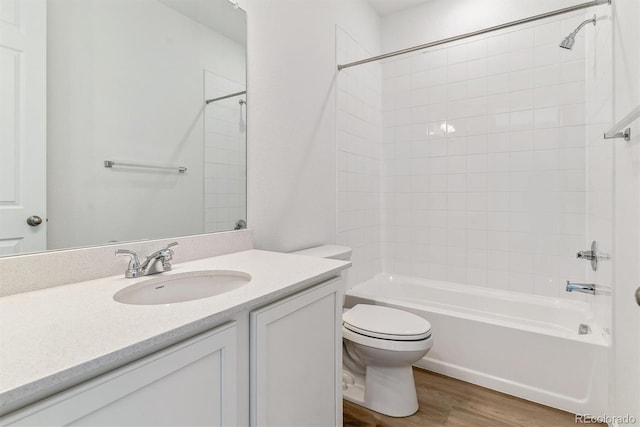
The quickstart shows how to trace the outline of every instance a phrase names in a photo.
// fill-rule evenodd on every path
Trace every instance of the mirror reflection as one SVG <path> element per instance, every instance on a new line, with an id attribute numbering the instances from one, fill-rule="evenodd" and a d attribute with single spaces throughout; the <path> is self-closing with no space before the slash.
<path id="1" fill-rule="evenodd" d="M 0 51 L 0 83 L 4 101 L 0 101 L 0 178 L 0 255 L 231 230 L 246 216 L 246 14 L 226 0 L 35 0 L 26 6 L 43 15 L 40 31 L 27 32 L 18 59 Z M 26 121 L 25 133 L 10 130 L 20 126 L 21 116 Z M 46 111 L 33 107 L 46 98 Z M 0 48 L 11 42 L 1 35 Z M 20 93 L 21 84 L 26 84 L 26 93 Z M 46 78 L 37 78 L 46 68 Z"/>

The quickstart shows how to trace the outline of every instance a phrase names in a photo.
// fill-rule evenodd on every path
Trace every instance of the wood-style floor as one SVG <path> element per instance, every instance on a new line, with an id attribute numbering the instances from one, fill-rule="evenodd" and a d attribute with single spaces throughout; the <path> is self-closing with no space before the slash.
<path id="1" fill-rule="evenodd" d="M 414 374 L 420 408 L 416 414 L 405 418 L 388 417 L 344 400 L 344 427 L 431 427 L 442 426 L 471 427 L 556 427 L 569 426 L 576 427 L 575 419 L 573 414 L 531 402 L 428 371 L 414 368 Z"/>

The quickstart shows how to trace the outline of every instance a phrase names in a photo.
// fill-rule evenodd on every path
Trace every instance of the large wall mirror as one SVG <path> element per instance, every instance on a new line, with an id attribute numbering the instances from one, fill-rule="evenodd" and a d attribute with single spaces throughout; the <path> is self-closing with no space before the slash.
<path id="1" fill-rule="evenodd" d="M 0 0 L 0 256 L 109 243 L 233 230 L 246 215 L 246 13 L 227 0 Z"/>

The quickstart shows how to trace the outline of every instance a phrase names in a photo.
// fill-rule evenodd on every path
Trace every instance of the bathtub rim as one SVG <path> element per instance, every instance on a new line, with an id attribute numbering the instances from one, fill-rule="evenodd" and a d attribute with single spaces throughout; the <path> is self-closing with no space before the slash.
<path id="1" fill-rule="evenodd" d="M 581 301 L 574 301 L 539 295 L 532 295 L 503 290 L 436 280 L 384 273 L 380 273 L 372 278 L 356 285 L 346 291 L 345 299 L 346 307 L 356 305 L 350 303 L 350 298 L 358 298 L 370 303 L 384 305 L 389 304 L 395 307 L 406 307 L 412 310 L 424 312 L 432 311 L 441 314 L 518 329 L 522 329 L 531 332 L 563 338 L 605 347 L 611 347 L 604 333 L 603 328 L 595 321 L 595 317 L 587 302 Z M 564 327 L 560 330 L 536 326 L 505 319 L 497 319 L 477 314 L 429 305 L 427 301 L 423 304 L 417 304 L 402 298 L 396 298 L 389 296 L 381 296 L 365 291 L 367 284 L 375 283 L 392 286 L 396 283 L 402 281 L 452 292 L 489 296 L 505 302 L 520 302 L 540 306 L 552 307 L 560 310 L 564 309 L 579 312 L 585 314 L 585 320 L 593 332 L 589 334 L 581 335 L 577 333 L 577 324 L 575 333 L 568 332 Z"/>

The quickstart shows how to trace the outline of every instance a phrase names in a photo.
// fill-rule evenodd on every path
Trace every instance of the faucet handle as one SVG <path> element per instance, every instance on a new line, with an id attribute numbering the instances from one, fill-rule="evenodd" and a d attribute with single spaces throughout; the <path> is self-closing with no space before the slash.
<path id="1" fill-rule="evenodd" d="M 174 251 L 170 248 L 180 245 L 179 244 L 178 242 L 174 242 L 167 244 L 167 246 L 162 251 L 167 261 L 171 260 L 173 255 L 174 255 Z"/>
<path id="2" fill-rule="evenodd" d="M 577 252 L 576 256 L 578 259 L 582 259 L 590 261 L 593 272 L 598 270 L 599 261 L 606 260 L 610 260 L 611 256 L 607 253 L 598 251 L 598 245 L 597 241 L 592 241 L 591 250 Z"/>
<path id="3" fill-rule="evenodd" d="M 127 270 L 125 272 L 125 278 L 133 278 L 138 277 L 141 271 L 140 262 L 136 252 L 132 250 L 124 249 L 118 249 L 114 252 L 116 256 L 121 255 L 126 255 L 130 257 L 130 259 Z"/>
<path id="4" fill-rule="evenodd" d="M 174 242 L 167 244 L 167 246 L 156 253 L 162 257 L 162 263 L 164 271 L 169 271 L 173 268 L 170 261 L 173 259 L 174 252 L 171 248 L 179 245 L 178 242 Z"/>
<path id="5" fill-rule="evenodd" d="M 134 263 L 139 264 L 139 260 L 136 252 L 132 250 L 124 249 L 118 249 L 115 251 L 115 255 L 127 255 L 131 257 L 131 262 L 136 262 Z"/>

